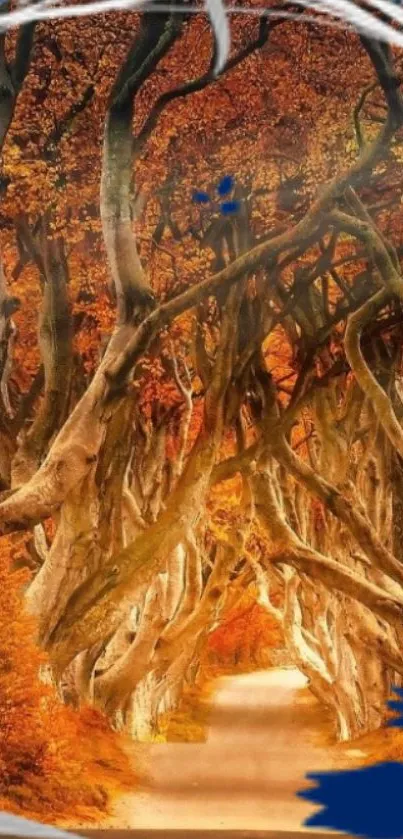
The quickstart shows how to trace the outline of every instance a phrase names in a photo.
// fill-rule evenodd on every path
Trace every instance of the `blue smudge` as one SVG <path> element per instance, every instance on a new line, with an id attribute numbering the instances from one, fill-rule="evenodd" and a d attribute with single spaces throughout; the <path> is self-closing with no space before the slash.
<path id="1" fill-rule="evenodd" d="M 403 764 L 395 762 L 386 762 L 377 765 L 350 770 L 332 771 L 306 775 L 307 779 L 316 781 L 319 786 L 300 791 L 296 795 L 311 802 L 321 805 L 321 809 L 304 822 L 304 826 L 337 830 L 369 839 L 400 839 L 403 835 Z"/>
<path id="2" fill-rule="evenodd" d="M 217 185 L 216 190 L 221 198 L 229 194 L 233 190 L 235 183 L 233 176 L 229 175 L 225 175 Z M 224 215 L 236 214 L 240 210 L 241 204 L 239 200 L 226 200 L 220 206 L 220 212 Z M 197 190 L 193 192 L 192 200 L 197 203 L 205 205 L 211 203 L 210 195 L 206 192 L 201 190 Z"/>
<path id="3" fill-rule="evenodd" d="M 230 193 L 234 186 L 234 178 L 230 175 L 225 175 L 217 186 L 217 191 L 220 197 L 224 197 Z"/>
<path id="4" fill-rule="evenodd" d="M 195 191 L 193 194 L 193 201 L 197 203 L 206 204 L 210 203 L 210 198 L 208 194 L 206 192 L 200 191 Z"/>
<path id="5" fill-rule="evenodd" d="M 316 786 L 299 791 L 298 796 L 318 805 L 322 808 L 303 823 L 305 827 L 324 828 L 342 832 L 365 839 L 403 839 L 403 763 L 397 762 L 380 763 L 370 766 L 365 766 L 350 770 L 339 770 L 306 774 L 307 779 L 316 782 Z M 387 721 L 387 725 L 403 727 L 403 688 L 393 686 L 393 693 L 402 699 L 387 701 L 388 708 L 401 714 L 399 716 Z"/>
<path id="6" fill-rule="evenodd" d="M 387 725 L 391 727 L 403 727 L 403 688 L 393 687 L 393 692 L 402 698 L 398 700 L 389 700 L 387 703 L 388 709 L 396 712 L 400 715 L 387 720 Z"/>
<path id="7" fill-rule="evenodd" d="M 221 212 L 225 215 L 234 214 L 239 211 L 240 207 L 240 202 L 235 200 L 231 201 L 224 202 L 221 206 Z"/>

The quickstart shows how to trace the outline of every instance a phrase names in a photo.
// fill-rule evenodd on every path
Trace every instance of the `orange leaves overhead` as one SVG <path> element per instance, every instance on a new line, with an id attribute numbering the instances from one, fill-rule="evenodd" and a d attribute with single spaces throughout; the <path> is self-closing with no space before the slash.
<path id="1" fill-rule="evenodd" d="M 280 627 L 272 616 L 268 614 L 266 610 L 256 602 L 256 593 L 251 587 L 244 595 L 235 607 L 226 612 L 223 617 L 220 625 L 209 637 L 204 655 L 206 663 L 213 663 L 222 670 L 231 669 L 235 666 L 245 669 L 255 668 L 257 666 L 267 666 L 271 649 L 279 649 L 283 644 L 282 632 Z M 276 606 L 279 602 L 279 595 L 274 600 Z"/>

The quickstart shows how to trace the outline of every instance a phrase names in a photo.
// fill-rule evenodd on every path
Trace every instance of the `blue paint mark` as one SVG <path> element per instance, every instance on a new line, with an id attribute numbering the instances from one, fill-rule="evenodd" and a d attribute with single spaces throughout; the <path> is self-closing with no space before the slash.
<path id="1" fill-rule="evenodd" d="M 192 197 L 194 202 L 199 204 L 206 205 L 212 203 L 212 208 L 216 207 L 224 215 L 235 215 L 240 209 L 241 205 L 240 201 L 234 200 L 225 201 L 217 206 L 206 192 L 201 190 L 195 190 Z M 222 198 L 230 194 L 234 188 L 235 181 L 232 175 L 225 175 L 218 184 L 216 188 L 218 195 Z"/>
<path id="2" fill-rule="evenodd" d="M 193 201 L 197 203 L 206 204 L 210 203 L 210 198 L 208 194 L 206 192 L 200 191 L 195 191 L 193 194 Z"/>
<path id="3" fill-rule="evenodd" d="M 393 711 L 397 712 L 399 715 L 388 720 L 387 725 L 391 727 L 403 727 L 403 688 L 395 687 L 393 689 L 393 693 L 397 694 L 402 699 L 396 700 L 389 700 L 387 703 L 388 708 Z"/>
<path id="4" fill-rule="evenodd" d="M 305 827 L 324 828 L 343 832 L 368 839 L 400 839 L 403 835 L 403 763 L 387 762 L 372 766 L 359 768 L 347 771 L 331 771 L 306 775 L 307 779 L 316 781 L 319 786 L 297 792 L 298 796 L 321 806 L 320 810 L 304 822 Z"/>
<path id="5" fill-rule="evenodd" d="M 221 210 L 224 215 L 234 214 L 238 212 L 240 208 L 240 202 L 235 200 L 231 201 L 223 202 L 221 206 Z"/>
<path id="6" fill-rule="evenodd" d="M 380 763 L 349 770 L 332 771 L 306 774 L 307 779 L 316 782 L 316 786 L 299 791 L 296 795 L 318 805 L 322 808 L 306 820 L 303 826 L 310 827 L 331 829 L 366 839 L 403 839 L 403 763 L 397 762 Z M 403 688 L 393 687 L 392 692 L 400 698 L 388 700 L 387 705 L 390 710 L 398 712 L 398 716 L 385 722 L 387 726 L 403 727 Z"/>
<path id="7" fill-rule="evenodd" d="M 232 191 L 235 182 L 233 177 L 230 175 L 226 175 L 220 182 L 217 187 L 217 191 L 220 197 L 224 197 L 228 195 Z"/>

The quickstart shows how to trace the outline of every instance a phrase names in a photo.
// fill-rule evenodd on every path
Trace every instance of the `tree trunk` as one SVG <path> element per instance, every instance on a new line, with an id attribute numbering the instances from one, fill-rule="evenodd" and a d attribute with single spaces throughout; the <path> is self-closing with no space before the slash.
<path id="1" fill-rule="evenodd" d="M 70 307 L 68 296 L 68 269 L 64 251 L 63 240 L 52 232 L 46 223 L 43 234 L 44 291 L 39 324 L 39 342 L 45 375 L 45 388 L 44 397 L 31 428 L 26 434 L 13 461 L 12 476 L 13 487 L 23 486 L 35 473 L 52 438 L 61 426 L 65 419 L 70 393 L 73 354 L 72 349 L 72 329 Z"/>

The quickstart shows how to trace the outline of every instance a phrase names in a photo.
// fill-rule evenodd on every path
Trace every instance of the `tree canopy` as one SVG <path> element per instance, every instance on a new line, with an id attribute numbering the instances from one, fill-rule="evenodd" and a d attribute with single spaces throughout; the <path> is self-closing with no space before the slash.
<path id="1" fill-rule="evenodd" d="M 37 643 L 47 652 L 50 676 L 66 699 L 77 706 L 90 701 L 136 738 L 157 730 L 159 716 L 177 707 L 184 686 L 196 678 L 202 651 L 221 618 L 252 592 L 258 598 L 257 623 L 263 608 L 280 626 L 292 658 L 309 677 L 311 689 L 333 712 L 339 739 L 348 739 L 381 724 L 386 695 L 403 673 L 402 422 L 402 119 L 398 53 L 366 37 L 320 24 L 314 14 L 292 21 L 233 15 L 231 55 L 219 78 L 215 78 L 213 41 L 207 16 L 185 14 L 165 12 L 121 13 L 31 25 L 1 36 L 1 305 L 0 528 L 6 546 L 13 534 L 25 534 L 19 562 L 31 568 L 24 601 L 37 626 Z M 228 175 L 227 213 L 217 186 Z M 194 201 L 196 192 L 205 192 L 210 200 Z"/>

